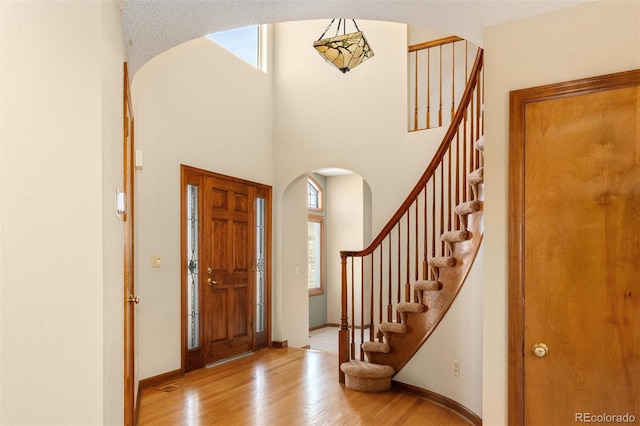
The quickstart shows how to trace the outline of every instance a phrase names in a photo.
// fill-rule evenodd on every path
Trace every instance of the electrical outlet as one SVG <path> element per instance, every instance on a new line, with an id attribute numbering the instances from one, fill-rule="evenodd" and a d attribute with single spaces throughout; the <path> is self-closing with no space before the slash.
<path id="1" fill-rule="evenodd" d="M 161 266 L 161 256 L 159 255 L 153 255 L 151 261 L 151 266 L 156 268 Z"/>
<path id="2" fill-rule="evenodd" d="M 455 376 L 459 376 L 460 372 L 460 362 L 456 360 L 454 360 L 453 365 L 453 369 L 452 374 Z"/>

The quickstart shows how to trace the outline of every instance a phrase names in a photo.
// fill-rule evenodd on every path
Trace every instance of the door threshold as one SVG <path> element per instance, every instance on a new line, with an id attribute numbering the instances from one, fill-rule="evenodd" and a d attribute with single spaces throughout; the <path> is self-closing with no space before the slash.
<path id="1" fill-rule="evenodd" d="M 222 364 L 238 359 L 246 357 L 254 354 L 255 353 L 251 351 L 249 352 L 248 352 L 233 356 L 229 358 L 228 358 L 205 365 L 205 368 L 209 368 Z"/>

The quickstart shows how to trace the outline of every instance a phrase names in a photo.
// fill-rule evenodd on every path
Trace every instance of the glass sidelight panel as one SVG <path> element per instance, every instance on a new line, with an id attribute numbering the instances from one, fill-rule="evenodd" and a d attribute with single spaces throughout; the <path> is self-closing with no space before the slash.
<path id="1" fill-rule="evenodd" d="M 265 321 L 266 314 L 265 310 L 266 294 L 265 260 L 266 244 L 266 218 L 265 209 L 266 203 L 264 198 L 257 198 L 256 203 L 256 292 L 256 332 L 261 332 L 265 330 Z"/>
<path id="2" fill-rule="evenodd" d="M 199 309 L 199 261 L 198 257 L 199 251 L 199 210 L 198 206 L 199 190 L 199 186 L 188 184 L 187 189 L 187 264 L 187 345 L 189 350 L 194 349 L 199 347 L 199 318 L 200 314 Z"/>

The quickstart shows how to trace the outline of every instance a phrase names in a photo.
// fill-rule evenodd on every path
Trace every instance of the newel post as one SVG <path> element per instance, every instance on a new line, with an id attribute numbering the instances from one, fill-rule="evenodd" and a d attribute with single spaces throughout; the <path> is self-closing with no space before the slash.
<path id="1" fill-rule="evenodd" d="M 339 333 L 338 352 L 338 359 L 339 383 L 345 383 L 345 376 L 340 367 L 341 364 L 349 361 L 349 336 L 348 325 L 347 280 L 347 254 L 341 251 L 341 316 Z"/>

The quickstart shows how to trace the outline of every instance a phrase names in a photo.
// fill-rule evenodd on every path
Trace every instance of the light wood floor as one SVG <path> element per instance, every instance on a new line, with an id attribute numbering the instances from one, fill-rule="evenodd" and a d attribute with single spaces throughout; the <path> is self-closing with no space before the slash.
<path id="1" fill-rule="evenodd" d="M 264 349 L 251 355 L 209 368 L 189 373 L 166 384 L 185 385 L 168 393 L 158 389 L 164 385 L 143 390 L 140 403 L 139 425 L 208 425 L 212 424 L 267 425 L 469 425 L 467 421 L 452 411 L 419 397 L 396 391 L 375 394 L 352 391 L 339 384 L 337 360 L 335 353 L 294 348 Z"/>
<path id="2" fill-rule="evenodd" d="M 328 326 L 326 327 L 320 328 L 309 332 L 309 343 L 311 349 L 334 353 L 337 354 L 338 350 L 338 335 L 339 327 Z"/>

